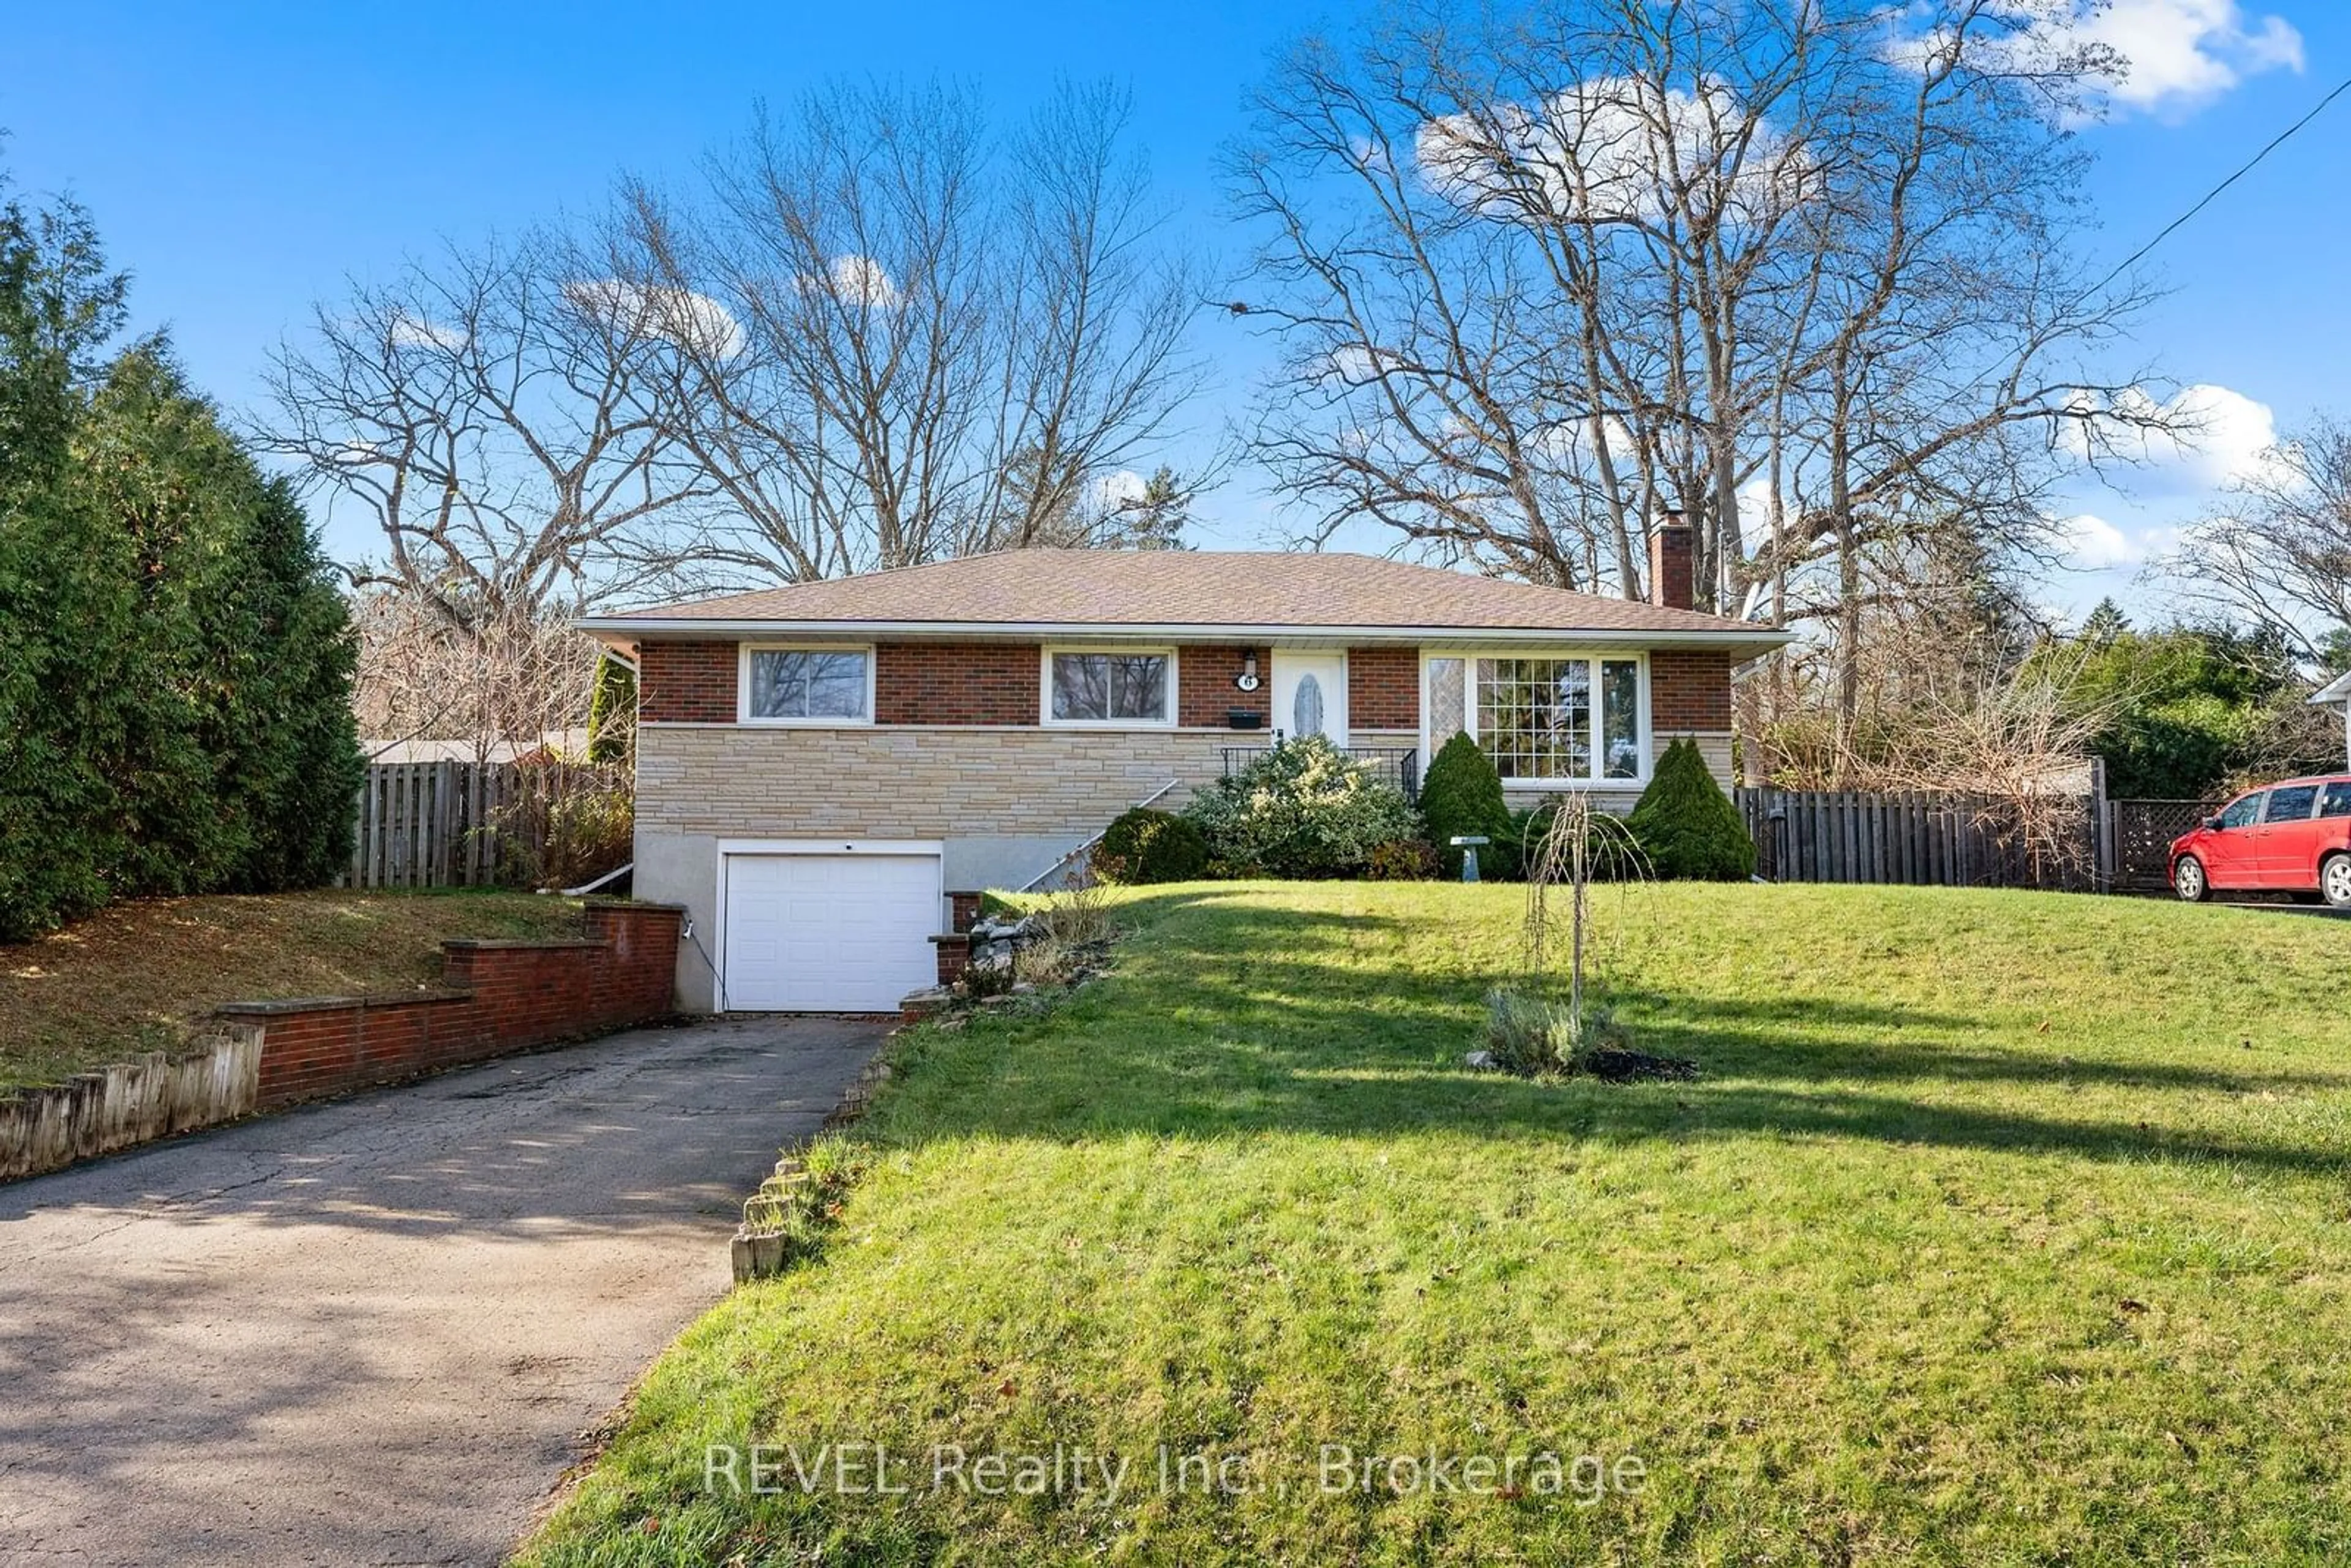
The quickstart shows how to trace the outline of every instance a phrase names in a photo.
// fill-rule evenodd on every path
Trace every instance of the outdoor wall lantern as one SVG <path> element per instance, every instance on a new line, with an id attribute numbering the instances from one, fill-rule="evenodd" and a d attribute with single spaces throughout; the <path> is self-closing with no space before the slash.
<path id="1" fill-rule="evenodd" d="M 1260 685 L 1258 670 L 1258 660 L 1254 649 L 1244 652 L 1240 672 L 1234 683 L 1238 689 L 1244 692 L 1255 692 Z"/>

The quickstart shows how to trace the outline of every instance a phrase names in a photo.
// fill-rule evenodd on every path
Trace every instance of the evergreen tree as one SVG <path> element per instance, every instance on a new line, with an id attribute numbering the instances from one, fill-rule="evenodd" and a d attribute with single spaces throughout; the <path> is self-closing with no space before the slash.
<path id="1" fill-rule="evenodd" d="M 1503 844 L 1512 826 L 1497 768 L 1467 731 L 1455 734 L 1437 752 L 1422 780 L 1419 806 L 1431 841 L 1450 877 L 1459 876 L 1465 852 L 1448 842 L 1455 836 L 1483 836 L 1495 845 Z M 1490 852 L 1480 858 L 1492 864 L 1496 859 Z"/>
<path id="2" fill-rule="evenodd" d="M 350 698 L 358 650 L 345 600 L 289 481 L 274 478 L 264 485 L 253 518 L 250 549 L 256 643 L 236 717 L 247 742 L 237 754 L 235 783 L 253 821 L 249 849 L 235 885 L 252 891 L 318 885 L 329 882 L 349 863 L 356 823 L 353 805 L 366 774 Z"/>
<path id="3" fill-rule="evenodd" d="M 1740 812 L 1712 775 L 1694 740 L 1682 738 L 1672 741 L 1657 763 L 1655 774 L 1627 820 L 1627 826 L 1656 876 L 1666 879 L 1745 881 L 1754 873 L 1756 848 Z"/>
<path id="4" fill-rule="evenodd" d="M 354 653 L 343 606 L 291 491 L 264 477 L 206 401 L 189 389 L 161 340 L 142 341 L 103 364 L 98 353 L 121 319 L 122 279 L 107 272 L 89 220 L 69 206 L 34 215 L 14 203 L 0 210 L 0 939 L 22 937 L 124 894 L 271 888 L 325 881 L 346 859 L 360 766 L 348 699 Z"/>
<path id="5" fill-rule="evenodd" d="M 106 764 L 121 745 L 133 696 L 124 659 L 134 620 L 133 580 L 126 540 L 99 525 L 73 485 L 73 448 L 97 352 L 122 321 L 125 279 L 107 270 L 89 219 L 69 203 L 36 214 L 14 199 L 0 206 L 0 940 L 19 937 L 103 903 L 124 841 L 118 784 Z"/>
<path id="6" fill-rule="evenodd" d="M 616 764 L 627 761 L 632 748 L 637 703 L 637 681 L 634 673 L 618 658 L 607 655 L 599 660 L 588 718 L 588 760 L 599 764 Z"/>

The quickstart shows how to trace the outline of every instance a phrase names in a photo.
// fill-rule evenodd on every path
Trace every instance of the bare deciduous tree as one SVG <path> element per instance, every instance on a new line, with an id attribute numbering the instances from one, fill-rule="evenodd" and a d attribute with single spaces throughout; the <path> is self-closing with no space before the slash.
<path id="1" fill-rule="evenodd" d="M 976 97 L 941 85 L 918 90 L 871 85 L 829 89 L 768 121 L 713 166 L 708 199 L 691 205 L 642 185 L 631 191 L 625 275 L 645 290 L 716 301 L 743 326 L 741 342 L 679 355 L 675 435 L 727 501 L 726 512 L 673 557 L 701 582 L 798 580 L 1023 544 L 1092 542 L 1119 514 L 1102 486 L 1155 456 L 1205 377 L 1186 337 L 1199 301 L 1199 267 L 1175 249 L 1148 198 L 1144 168 L 1123 152 L 1129 106 L 1111 89 L 1064 87 L 1017 133 L 998 143 Z"/>
<path id="2" fill-rule="evenodd" d="M 412 265 L 390 285 L 355 287 L 346 299 L 317 308 L 311 333 L 279 349 L 269 374 L 274 411 L 259 436 L 266 447 L 298 463 L 332 513 L 354 509 L 376 524 L 385 554 L 353 570 L 358 587 L 391 588 L 434 606 L 455 626 L 528 619 L 628 591 L 656 532 L 674 527 L 714 494 L 707 475 L 684 458 L 673 437 L 674 361 L 683 342 L 697 344 L 729 329 L 722 319 L 695 319 L 682 301 L 611 277 L 559 239 L 546 235 Z"/>
<path id="3" fill-rule="evenodd" d="M 2186 596 L 2280 633 L 2303 659 L 2325 659 L 2351 637 L 2351 427 L 2324 417 L 2266 453 L 2255 472 L 2237 482 L 2220 510 L 2190 530 L 2181 548 L 2158 565 L 2158 572 Z"/>
<path id="4" fill-rule="evenodd" d="M 380 745 L 423 739 L 464 741 L 476 763 L 513 756 L 516 745 L 562 747 L 567 737 L 583 733 L 600 647 L 562 617 L 509 608 L 493 615 L 477 612 L 461 623 L 428 597 L 395 588 L 362 592 L 352 607 L 360 653 L 353 696 L 361 734 Z"/>
<path id="5" fill-rule="evenodd" d="M 1263 230 L 1249 313 L 1270 320 L 1287 356 L 1254 437 L 1283 495 L 1311 508 L 1313 538 L 1368 517 L 1438 553 L 1541 581 L 1638 595 L 1650 518 L 1675 510 L 1698 526 L 1700 596 L 1711 606 L 1819 615 L 1855 652 L 1866 550 L 1956 520 L 2001 549 L 2045 548 L 2051 526 L 2039 503 L 2066 460 L 2108 457 L 2116 424 L 2159 420 L 2158 405 L 2086 373 L 2085 361 L 2139 302 L 2131 287 L 2092 287 L 2071 256 L 2082 162 L 2063 130 L 2112 58 L 2052 44 L 2049 5 L 1959 0 L 1895 10 L 1862 0 L 1644 5 L 1625 0 L 1556 0 L 1530 15 L 1467 15 L 1438 2 L 1349 51 L 1307 44 L 1260 96 L 1257 139 L 1231 165 L 1242 211 Z M 1850 665 L 1840 684 L 1849 719 L 1857 695 Z"/>

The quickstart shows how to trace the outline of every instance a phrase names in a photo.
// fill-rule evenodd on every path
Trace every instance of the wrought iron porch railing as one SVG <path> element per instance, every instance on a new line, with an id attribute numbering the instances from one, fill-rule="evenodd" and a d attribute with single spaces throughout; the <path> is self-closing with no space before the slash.
<path id="1" fill-rule="evenodd" d="M 1352 747 L 1345 748 L 1347 756 L 1366 765 L 1377 776 L 1396 786 L 1409 800 L 1417 801 L 1418 767 L 1416 747 Z M 1230 777 L 1280 742 L 1271 739 L 1259 745 L 1221 747 L 1224 776 Z"/>

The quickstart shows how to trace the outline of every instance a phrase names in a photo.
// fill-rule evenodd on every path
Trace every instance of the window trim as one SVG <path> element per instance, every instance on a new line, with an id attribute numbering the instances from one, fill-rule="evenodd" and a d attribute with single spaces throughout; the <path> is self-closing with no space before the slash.
<path id="1" fill-rule="evenodd" d="M 1485 738 L 1479 734 L 1476 662 L 1481 658 L 1521 660 L 1583 660 L 1593 665 L 1592 680 L 1594 766 L 1601 766 L 1604 722 L 1601 709 L 1601 677 L 1597 665 L 1603 661 L 1632 661 L 1636 666 L 1636 741 L 1639 770 L 1630 778 L 1502 779 L 1505 791 L 1539 792 L 1644 789 L 1653 778 L 1655 764 L 1652 674 L 1648 649 L 1615 646 L 1496 646 L 1427 644 L 1420 650 L 1419 698 L 1421 750 L 1424 768 L 1447 738 L 1431 735 L 1430 663 L 1437 659 L 1457 658 L 1464 661 L 1464 729 L 1483 747 Z"/>
<path id="2" fill-rule="evenodd" d="M 2269 786 L 2247 793 L 2228 803 L 2215 817 L 2222 821 L 2221 831 L 2240 831 L 2265 824 L 2268 806 Z M 2252 810 L 2242 822 L 2230 824 L 2225 822 L 2227 812 L 2249 800 L 2253 801 Z"/>
<path id="3" fill-rule="evenodd" d="M 1179 668 L 1177 649 L 1173 645 L 1142 645 L 1092 643 L 1042 643 L 1040 648 L 1040 723 L 1042 727 L 1063 729 L 1118 730 L 1176 729 L 1180 707 L 1178 693 Z M 1095 654 L 1163 657 L 1165 663 L 1162 716 L 1155 719 L 1120 717 L 1095 719 L 1057 717 L 1053 711 L 1053 659 L 1061 654 Z"/>
<path id="4" fill-rule="evenodd" d="M 747 641 L 738 644 L 737 724 L 751 727 L 805 728 L 872 727 L 875 723 L 878 656 L 872 643 L 833 643 L 801 642 Z M 753 655 L 758 653 L 858 653 L 865 659 L 864 713 L 861 718 L 834 716 L 754 716 L 751 702 L 751 670 Z"/>
<path id="5" fill-rule="evenodd" d="M 2316 809 L 2325 798 L 2326 787 L 2323 782 L 2273 785 L 2270 787 L 2262 810 L 2260 825 L 2276 825 L 2319 821 Z M 2273 813 L 2277 796 L 2286 790 L 2309 789 L 2314 792 L 2309 806 L 2299 817 L 2278 817 Z"/>

